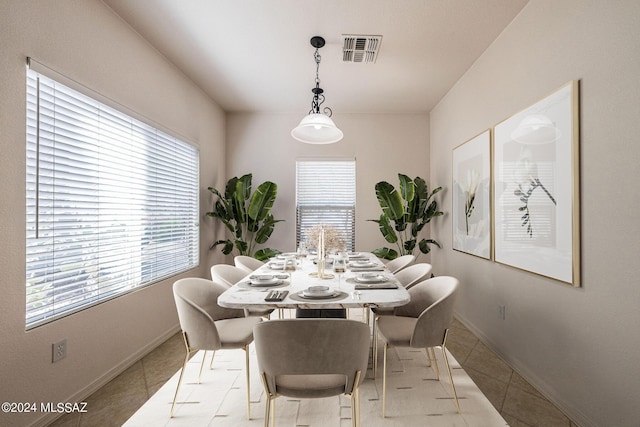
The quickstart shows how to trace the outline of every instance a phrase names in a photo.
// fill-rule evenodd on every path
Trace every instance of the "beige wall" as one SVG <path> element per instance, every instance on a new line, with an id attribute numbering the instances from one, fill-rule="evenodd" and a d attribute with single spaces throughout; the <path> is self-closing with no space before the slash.
<path id="1" fill-rule="evenodd" d="M 3 351 L 0 360 L 0 402 L 70 402 L 79 401 L 179 328 L 171 289 L 172 279 L 119 298 L 25 333 L 25 92 L 25 57 L 30 56 L 84 85 L 141 114 L 200 147 L 202 184 L 224 182 L 224 115 L 220 108 L 128 27 L 100 1 L 24 1 L 0 1 L 0 173 L 3 191 L 0 207 L 0 234 L 1 238 L 0 263 L 2 294 L 0 301 L 0 341 Z M 208 267 L 214 260 L 207 247 L 213 236 L 210 220 L 202 221 L 201 267 L 184 275 L 206 275 Z M 42 414 L 9 415 L 0 413 L 0 425 L 27 425 L 41 418 Z M 51 343 L 68 338 L 68 357 L 55 364 L 51 364 Z M 211 203 L 207 190 L 201 192 L 203 210 Z"/>
<path id="2" fill-rule="evenodd" d="M 515 368 L 563 409 L 581 426 L 637 426 L 640 419 L 638 404 L 640 389 L 638 358 L 640 351 L 640 315 L 638 214 L 640 206 L 636 181 L 640 159 L 640 87 L 637 80 L 640 75 L 640 2 L 633 0 L 607 2 L 599 0 L 532 0 L 431 113 L 431 180 L 450 186 L 452 148 L 538 100 L 572 79 L 579 79 L 581 90 L 581 176 L 582 264 L 583 286 L 577 289 L 531 274 L 451 250 L 451 222 L 449 216 L 431 231 L 447 247 L 432 256 L 436 274 L 453 274 L 461 279 L 462 289 L 457 308 L 459 317 L 474 329 Z M 498 318 L 498 304 L 506 305 L 506 321 Z M 444 201 L 445 208 L 451 208 L 450 191 Z"/>
<path id="3" fill-rule="evenodd" d="M 253 113 L 231 114 L 227 115 L 227 168 L 229 177 L 251 172 L 255 183 L 270 180 L 278 184 L 278 195 L 274 209 L 274 216 L 287 222 L 277 224 L 269 246 L 285 251 L 295 249 L 295 163 L 297 158 L 356 158 L 356 250 L 369 251 L 386 244 L 375 224 L 365 220 L 379 217 L 380 209 L 376 199 L 374 186 L 378 181 L 385 180 L 397 186 L 397 173 L 402 172 L 412 177 L 420 176 L 429 181 L 429 151 L 428 118 L 426 114 L 334 114 L 334 120 L 345 134 L 344 139 L 336 144 L 326 145 L 312 145 L 299 142 L 290 137 L 290 132 L 306 112 L 302 108 L 300 114 L 263 114 Z"/>

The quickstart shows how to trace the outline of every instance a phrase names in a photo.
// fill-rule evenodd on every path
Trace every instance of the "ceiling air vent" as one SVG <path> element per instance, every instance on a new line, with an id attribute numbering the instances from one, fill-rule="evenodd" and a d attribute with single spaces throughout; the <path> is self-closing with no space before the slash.
<path id="1" fill-rule="evenodd" d="M 375 63 L 379 50 L 382 39 L 382 36 L 378 35 L 353 35 L 343 34 L 343 62 L 368 63 Z"/>

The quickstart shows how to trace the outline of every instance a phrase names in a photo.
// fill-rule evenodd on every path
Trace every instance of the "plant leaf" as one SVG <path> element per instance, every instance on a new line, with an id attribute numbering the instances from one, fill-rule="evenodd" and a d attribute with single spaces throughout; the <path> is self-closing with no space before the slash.
<path id="1" fill-rule="evenodd" d="M 416 241 L 415 237 L 404 242 L 404 250 L 405 250 L 407 254 L 409 254 L 413 253 L 413 251 L 416 245 Z"/>
<path id="2" fill-rule="evenodd" d="M 387 242 L 391 243 L 395 243 L 398 241 L 398 237 L 395 231 L 391 225 L 388 217 L 383 213 L 382 213 L 378 222 L 380 231 L 383 236 Z"/>
<path id="3" fill-rule="evenodd" d="M 404 213 L 401 196 L 393 186 L 385 181 L 377 183 L 375 186 L 376 194 L 379 204 L 384 214 L 391 220 L 395 221 L 401 218 Z"/>
<path id="4" fill-rule="evenodd" d="M 372 251 L 373 254 L 378 257 L 384 259 L 391 260 L 397 258 L 398 254 L 394 249 L 383 247 L 384 248 L 379 248 Z"/>
<path id="5" fill-rule="evenodd" d="M 409 202 L 413 201 L 415 193 L 415 186 L 413 180 L 406 175 L 402 174 L 398 174 L 400 185 L 400 192 L 401 196 L 404 201 Z"/>
<path id="6" fill-rule="evenodd" d="M 274 257 L 279 254 L 281 253 L 281 252 L 275 249 L 269 248 L 264 248 L 255 252 L 254 257 L 257 259 L 261 261 L 265 261 L 270 258 Z"/>
<path id="7" fill-rule="evenodd" d="M 275 201 L 277 194 L 277 184 L 267 181 L 258 186 L 258 187 L 251 197 L 249 204 L 248 213 L 249 217 L 255 220 L 264 220 L 271 210 Z"/>
<path id="8" fill-rule="evenodd" d="M 422 239 L 419 243 L 419 248 L 422 253 L 427 254 L 429 253 L 431 249 L 429 245 L 433 244 L 441 248 L 440 244 L 436 241 L 432 239 Z"/>

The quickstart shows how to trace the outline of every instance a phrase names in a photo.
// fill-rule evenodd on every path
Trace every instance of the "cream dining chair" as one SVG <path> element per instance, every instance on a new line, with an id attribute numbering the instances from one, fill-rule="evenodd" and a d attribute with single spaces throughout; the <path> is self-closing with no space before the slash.
<path id="1" fill-rule="evenodd" d="M 211 278 L 215 281 L 228 287 L 232 287 L 234 285 L 239 282 L 250 273 L 238 267 L 226 264 L 216 264 L 211 267 Z"/>
<path id="2" fill-rule="evenodd" d="M 243 349 L 245 352 L 247 400 L 247 416 L 250 420 L 250 394 L 249 345 L 253 340 L 253 328 L 263 320 L 258 317 L 245 317 L 244 310 L 222 308 L 217 303 L 217 298 L 227 288 L 222 285 L 203 278 L 184 278 L 175 282 L 173 286 L 173 292 L 186 351 L 176 390 L 171 408 L 170 417 L 173 417 L 177 398 L 189 358 L 194 351 L 205 350 L 198 379 L 199 384 L 207 349 L 213 351 L 212 362 L 216 350 L 225 349 Z"/>
<path id="3" fill-rule="evenodd" d="M 359 388 L 366 374 L 370 339 L 370 330 L 364 322 L 343 319 L 315 318 L 274 320 L 261 323 L 254 328 L 255 346 L 259 369 L 267 398 L 265 412 L 265 427 L 275 424 L 275 401 L 278 396 L 285 396 L 295 398 L 322 398 L 344 394 L 351 398 L 351 407 L 352 427 L 360 426 L 360 411 Z"/>
<path id="4" fill-rule="evenodd" d="M 408 266 L 394 275 L 398 282 L 407 289 L 409 289 L 418 283 L 428 279 L 432 269 L 432 265 L 427 263 L 419 263 Z M 373 313 L 373 320 L 372 333 L 374 342 L 378 339 L 376 327 L 376 323 L 379 317 L 385 315 L 393 315 L 396 308 L 388 307 L 381 307 L 379 308 L 371 308 L 371 312 Z M 372 349 L 374 365 L 373 373 L 374 379 L 377 377 L 377 354 L 374 350 L 378 347 L 375 344 Z"/>
<path id="5" fill-rule="evenodd" d="M 243 269 L 247 274 L 251 273 L 259 268 L 265 264 L 261 261 L 253 257 L 243 255 L 239 255 L 234 257 L 234 265 L 239 268 Z"/>
<path id="6" fill-rule="evenodd" d="M 239 282 L 250 273 L 244 272 L 246 271 L 241 268 L 225 264 L 219 264 L 211 266 L 211 276 L 213 281 L 223 284 L 228 287 L 231 287 Z M 271 309 L 245 309 L 245 313 L 249 316 L 262 316 L 268 318 L 270 314 L 275 310 Z"/>
<path id="7" fill-rule="evenodd" d="M 458 283 L 458 279 L 447 276 L 439 276 L 422 282 L 409 289 L 411 299 L 408 304 L 397 308 L 392 316 L 381 316 L 378 320 L 378 327 L 377 332 L 384 340 L 382 416 L 386 415 L 387 356 L 388 347 L 400 347 L 423 348 L 427 351 L 427 360 L 432 361 L 428 349 L 440 346 L 451 385 L 457 412 L 460 413 L 460 407 L 447 356 L 446 343 L 449 327 L 453 319 L 453 312 Z M 439 381 L 440 376 L 435 353 L 433 358 L 436 374 Z"/>
<path id="8" fill-rule="evenodd" d="M 392 273 L 396 273 L 409 266 L 415 261 L 416 257 L 413 255 L 404 255 L 394 259 L 390 261 L 385 264 L 386 268 Z"/>

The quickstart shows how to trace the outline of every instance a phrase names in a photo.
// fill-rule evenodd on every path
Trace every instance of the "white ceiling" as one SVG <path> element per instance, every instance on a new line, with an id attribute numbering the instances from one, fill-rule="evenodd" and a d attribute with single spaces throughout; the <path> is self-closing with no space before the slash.
<path id="1" fill-rule="evenodd" d="M 102 0 L 217 102 L 226 111 L 297 112 L 306 113 L 310 108 L 315 76 L 314 50 L 308 40 L 318 34 L 326 39 L 327 44 L 321 50 L 320 80 L 326 96 L 325 106 L 331 107 L 335 113 L 429 112 L 526 4 L 528 0 L 328 0 L 321 1 L 298 0 Z M 342 34 L 383 35 L 376 64 L 342 63 Z"/>

